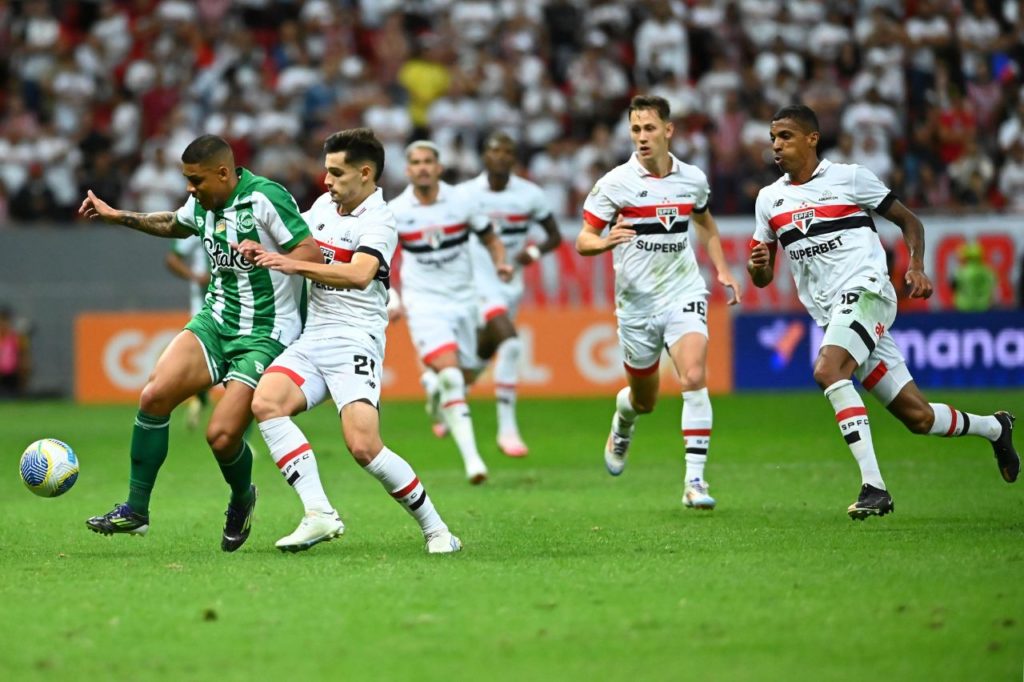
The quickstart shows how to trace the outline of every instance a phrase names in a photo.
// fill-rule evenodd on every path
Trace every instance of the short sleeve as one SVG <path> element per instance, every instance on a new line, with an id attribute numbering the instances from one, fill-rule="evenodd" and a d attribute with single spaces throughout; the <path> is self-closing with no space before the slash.
<path id="1" fill-rule="evenodd" d="M 613 184 L 606 173 L 594 186 L 584 202 L 583 213 L 585 222 L 596 229 L 602 229 L 613 219 L 619 208 L 613 200 L 610 193 L 613 189 Z"/>
<path id="2" fill-rule="evenodd" d="M 533 221 L 540 222 L 552 215 L 552 211 L 544 191 L 538 185 L 533 185 L 532 189 L 531 208 L 531 212 L 530 216 Z"/>
<path id="3" fill-rule="evenodd" d="M 883 214 L 896 199 L 896 195 L 869 169 L 859 165 L 855 167 L 853 179 L 853 195 L 854 203 L 860 207 L 874 210 Z"/>
<path id="4" fill-rule="evenodd" d="M 258 193 L 264 197 L 263 201 L 255 202 L 253 207 L 256 220 L 260 222 L 264 229 L 283 250 L 289 251 L 311 234 L 295 200 L 289 192 L 276 183 L 267 182 L 258 188 Z"/>
<path id="5" fill-rule="evenodd" d="M 770 224 L 769 204 L 771 200 L 766 188 L 762 188 L 759 192 L 756 200 L 754 213 L 755 215 L 755 227 L 753 237 L 753 241 L 770 244 L 776 241 L 777 237 Z"/>
<path id="6" fill-rule="evenodd" d="M 707 211 L 710 199 L 710 186 L 706 174 L 697 168 L 697 176 L 695 184 L 695 200 L 693 210 L 694 213 L 703 213 Z"/>
<path id="7" fill-rule="evenodd" d="M 388 282 L 390 274 L 390 267 L 398 242 L 398 237 L 395 218 L 390 211 L 386 211 L 380 216 L 378 221 L 360 232 L 356 245 L 355 252 L 368 254 L 377 258 L 379 265 L 375 279 Z"/>
<path id="8" fill-rule="evenodd" d="M 196 202 L 195 197 L 190 195 L 186 203 L 175 212 L 175 218 L 176 222 L 187 229 L 191 232 L 197 235 L 203 234 L 196 223 L 195 214 L 195 208 Z"/>

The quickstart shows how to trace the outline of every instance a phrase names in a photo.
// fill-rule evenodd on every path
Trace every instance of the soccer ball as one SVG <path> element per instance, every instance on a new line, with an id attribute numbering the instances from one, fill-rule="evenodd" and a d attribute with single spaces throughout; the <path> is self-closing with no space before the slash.
<path id="1" fill-rule="evenodd" d="M 77 457 L 71 447 L 61 441 L 54 439 L 41 439 L 29 445 L 22 455 L 20 461 L 20 472 L 22 480 L 28 489 L 35 494 L 44 497 L 56 497 L 68 491 L 75 483 L 79 474 L 79 465 Z"/>

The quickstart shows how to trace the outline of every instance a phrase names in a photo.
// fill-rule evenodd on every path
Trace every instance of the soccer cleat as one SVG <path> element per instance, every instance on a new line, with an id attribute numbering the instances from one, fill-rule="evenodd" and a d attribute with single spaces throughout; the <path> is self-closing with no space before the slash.
<path id="1" fill-rule="evenodd" d="M 626 460 L 635 425 L 631 425 L 625 435 L 619 434 L 618 421 L 618 412 L 613 417 L 611 430 L 604 449 L 604 458 L 607 470 L 611 475 L 616 476 L 620 475 L 626 466 Z"/>
<path id="2" fill-rule="evenodd" d="M 251 502 L 243 507 L 239 507 L 229 504 L 225 513 L 226 521 L 223 531 L 221 547 L 224 552 L 233 552 L 242 546 L 250 535 L 252 519 L 257 497 L 257 490 L 255 485 L 251 484 L 250 488 L 251 496 Z"/>
<path id="3" fill-rule="evenodd" d="M 715 508 L 716 500 L 708 494 L 709 485 L 698 477 L 686 482 L 682 499 L 683 506 L 690 508 L 706 510 L 711 510 Z"/>
<path id="4" fill-rule="evenodd" d="M 848 514 L 852 520 L 863 520 L 870 516 L 881 516 L 894 511 L 894 502 L 888 491 L 877 488 L 868 484 L 863 484 L 860 493 L 856 502 L 848 507 Z"/>
<path id="5" fill-rule="evenodd" d="M 119 533 L 131 534 L 144 536 L 148 532 L 149 516 L 135 513 L 127 503 L 117 503 L 113 510 L 103 515 L 89 518 L 86 522 L 88 528 L 93 531 L 105 535 L 111 535 Z"/>
<path id="6" fill-rule="evenodd" d="M 438 554 L 459 552 L 462 548 L 462 544 L 459 538 L 446 529 L 432 534 L 426 538 L 426 551 L 431 554 Z"/>
<path id="7" fill-rule="evenodd" d="M 307 511 L 296 530 L 289 535 L 278 540 L 275 545 L 280 551 L 295 552 L 304 551 L 321 542 L 329 541 L 344 534 L 345 528 L 336 509 L 329 512 Z"/>
<path id="8" fill-rule="evenodd" d="M 1004 480 L 1009 483 L 1015 482 L 1020 472 L 1020 459 L 1012 443 L 1012 434 L 1015 416 L 1005 411 L 999 411 L 993 415 L 1002 426 L 1002 430 L 999 437 L 992 443 L 995 457 L 1001 474 Z"/>
<path id="9" fill-rule="evenodd" d="M 488 472 L 487 468 L 482 459 L 477 458 L 466 463 L 465 466 L 466 477 L 470 484 L 475 485 L 479 485 L 483 483 L 487 480 Z"/>
<path id="10" fill-rule="evenodd" d="M 518 434 L 510 434 L 497 437 L 497 441 L 499 449 L 504 455 L 515 458 L 524 457 L 528 455 L 528 449 L 526 445 Z"/>
<path id="11" fill-rule="evenodd" d="M 185 405 L 186 417 L 186 426 L 189 431 L 193 431 L 199 426 L 202 414 L 203 404 L 197 396 L 193 396 L 187 400 Z"/>

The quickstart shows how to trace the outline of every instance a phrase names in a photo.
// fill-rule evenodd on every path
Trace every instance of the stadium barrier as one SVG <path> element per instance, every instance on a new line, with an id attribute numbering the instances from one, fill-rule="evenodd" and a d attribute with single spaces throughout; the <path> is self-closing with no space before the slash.
<path id="1" fill-rule="evenodd" d="M 516 323 L 523 343 L 520 396 L 611 396 L 626 382 L 616 335 L 614 313 L 605 309 L 524 309 Z M 84 313 L 77 318 L 75 326 L 75 398 L 81 403 L 134 403 L 161 351 L 187 321 L 187 316 L 177 312 L 138 312 L 134 313 Z M 421 368 L 404 320 L 389 326 L 382 394 L 385 399 L 421 399 L 423 394 L 419 381 Z M 709 389 L 721 394 L 732 389 L 732 321 L 724 306 L 710 306 L 709 327 L 714 342 L 709 351 Z M 665 354 L 660 367 L 663 393 L 676 393 L 680 387 Z M 493 388 L 489 369 L 472 388 L 472 397 L 491 397 Z"/>
<path id="2" fill-rule="evenodd" d="M 911 373 L 918 384 L 925 388 L 992 387 L 1024 387 L 1024 315 L 1015 311 L 981 313 L 900 313 L 890 332 L 906 358 Z M 734 321 L 735 337 L 734 374 L 736 390 L 754 389 L 813 388 L 812 367 L 823 332 L 807 315 L 782 313 L 738 316 Z"/>

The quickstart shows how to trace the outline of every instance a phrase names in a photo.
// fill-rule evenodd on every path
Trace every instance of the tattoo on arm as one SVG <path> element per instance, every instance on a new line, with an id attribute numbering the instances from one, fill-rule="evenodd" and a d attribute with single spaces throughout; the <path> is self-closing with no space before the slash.
<path id="1" fill-rule="evenodd" d="M 187 234 L 176 222 L 174 212 L 139 213 L 126 211 L 119 211 L 116 221 L 125 226 L 138 231 L 157 236 L 164 237 L 182 236 Z"/>

